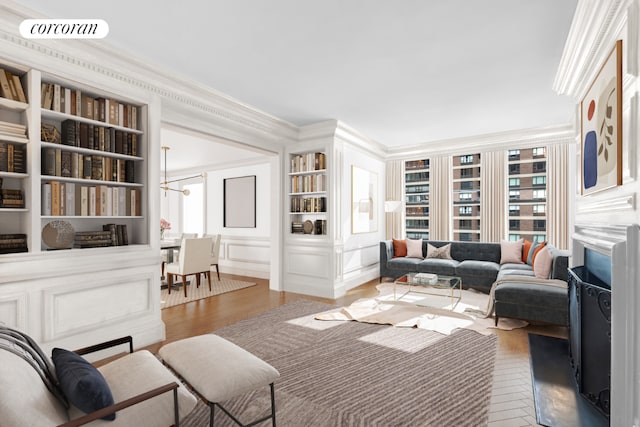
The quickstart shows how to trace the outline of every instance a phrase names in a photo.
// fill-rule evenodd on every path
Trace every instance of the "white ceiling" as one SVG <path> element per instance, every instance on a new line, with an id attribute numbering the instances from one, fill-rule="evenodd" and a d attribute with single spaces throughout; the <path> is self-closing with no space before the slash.
<path id="1" fill-rule="evenodd" d="M 113 0 L 97 2 L 82 0 L 23 0 L 19 2 L 45 16 L 56 18 L 101 18 L 108 22 L 110 30 L 105 42 L 168 71 L 205 84 L 257 108 L 298 126 L 336 118 L 386 146 L 400 146 L 468 136 L 570 123 L 574 102 L 553 92 L 552 85 L 576 5 L 577 0 L 320 0 L 186 0 L 166 2 L 147 0 Z"/>

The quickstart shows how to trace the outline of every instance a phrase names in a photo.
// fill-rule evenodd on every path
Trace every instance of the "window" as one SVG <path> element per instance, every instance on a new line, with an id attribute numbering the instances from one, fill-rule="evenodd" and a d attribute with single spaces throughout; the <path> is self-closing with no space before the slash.
<path id="1" fill-rule="evenodd" d="M 470 206 L 463 206 L 459 207 L 459 214 L 462 215 L 468 216 L 472 215 L 472 207 Z"/>
<path id="2" fill-rule="evenodd" d="M 509 150 L 508 153 L 508 158 L 510 161 L 515 160 L 519 160 L 520 156 L 520 150 L 519 150 L 515 149 L 517 150 Z"/>
<path id="3" fill-rule="evenodd" d="M 510 164 L 509 167 L 509 173 L 510 175 L 515 174 L 519 174 L 520 172 L 520 164 Z"/>
<path id="4" fill-rule="evenodd" d="M 430 184 L 429 186 L 430 174 L 429 170 L 430 163 L 430 159 L 419 159 L 405 162 L 405 219 L 406 237 L 413 239 L 428 239 L 429 235 L 428 231 L 429 223 L 429 200 Z"/>
<path id="5" fill-rule="evenodd" d="M 546 220 L 539 220 L 537 219 L 533 221 L 533 227 L 534 231 L 546 231 Z"/>
<path id="6" fill-rule="evenodd" d="M 466 168 L 460 170 L 460 174 L 461 178 L 472 178 L 473 176 L 473 168 Z"/>
<path id="7" fill-rule="evenodd" d="M 510 190 L 509 193 L 509 200 L 518 200 L 520 197 L 520 190 Z"/>
<path id="8" fill-rule="evenodd" d="M 535 185 L 546 185 L 546 176 L 534 176 L 532 179 L 532 184 Z"/>
<path id="9" fill-rule="evenodd" d="M 536 199 L 546 199 L 546 189 L 541 189 L 543 190 L 534 190 L 533 193 L 533 198 Z"/>
<path id="10" fill-rule="evenodd" d="M 467 230 L 472 229 L 472 221 L 470 220 L 459 220 L 459 228 L 461 229 L 465 229 Z"/>
<path id="11" fill-rule="evenodd" d="M 460 185 L 460 189 L 465 190 L 472 190 L 473 188 L 473 181 L 464 181 L 459 183 Z"/>
<path id="12" fill-rule="evenodd" d="M 546 148 L 544 147 L 533 148 L 533 156 L 536 157 L 544 157 L 546 154 Z"/>
<path id="13" fill-rule="evenodd" d="M 512 187 L 519 187 L 520 185 L 520 178 L 509 178 L 509 186 Z"/>
<path id="14" fill-rule="evenodd" d="M 542 161 L 544 162 L 534 162 L 533 165 L 533 172 L 535 173 L 546 172 L 546 161 Z"/>
<path id="15" fill-rule="evenodd" d="M 512 216 L 516 216 L 520 215 L 520 205 L 509 205 L 509 215 Z"/>
<path id="16" fill-rule="evenodd" d="M 536 204 L 538 205 L 533 205 L 533 213 L 536 214 L 542 214 L 546 213 L 546 205 L 542 204 Z"/>
<path id="17" fill-rule="evenodd" d="M 533 242 L 544 242 L 546 239 L 546 235 L 544 234 L 536 234 L 534 235 L 533 236 Z"/>
<path id="18" fill-rule="evenodd" d="M 464 192 L 463 192 L 459 194 L 459 199 L 462 200 L 471 200 L 472 198 L 472 193 Z"/>
<path id="19" fill-rule="evenodd" d="M 520 220 L 509 220 L 509 230 L 520 230 Z"/>
<path id="20" fill-rule="evenodd" d="M 464 156 L 460 156 L 460 164 L 473 164 L 474 155 L 464 155 Z"/>
<path id="21" fill-rule="evenodd" d="M 472 233 L 459 233 L 459 241 L 472 241 Z"/>
<path id="22" fill-rule="evenodd" d="M 518 241 L 521 237 L 520 238 L 520 234 L 509 234 L 509 241 L 514 242 Z"/>
<path id="23" fill-rule="evenodd" d="M 181 188 L 184 190 L 189 190 L 189 196 L 182 197 L 182 231 L 185 233 L 196 233 L 201 236 L 204 232 L 204 200 L 203 183 L 197 183 L 193 184 L 186 184 Z"/>

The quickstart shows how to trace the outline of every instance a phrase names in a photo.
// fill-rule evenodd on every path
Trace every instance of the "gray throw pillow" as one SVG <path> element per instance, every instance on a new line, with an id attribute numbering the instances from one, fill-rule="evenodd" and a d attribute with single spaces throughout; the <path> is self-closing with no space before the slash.
<path id="1" fill-rule="evenodd" d="M 438 248 L 428 243 L 427 246 L 427 258 L 452 259 L 450 253 L 451 247 L 450 243 Z"/>

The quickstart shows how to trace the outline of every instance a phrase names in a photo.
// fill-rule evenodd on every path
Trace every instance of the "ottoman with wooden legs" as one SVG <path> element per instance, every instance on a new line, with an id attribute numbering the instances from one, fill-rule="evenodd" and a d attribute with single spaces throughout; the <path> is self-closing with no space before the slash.
<path id="1" fill-rule="evenodd" d="M 188 338 L 164 345 L 159 351 L 160 356 L 165 364 L 171 368 L 188 383 L 195 392 L 210 408 L 210 427 L 214 422 L 214 412 L 216 405 L 236 423 L 242 426 L 241 422 L 219 403 L 259 388 L 269 386 L 271 395 L 271 414 L 243 425 L 250 426 L 272 419 L 272 426 L 276 426 L 274 381 L 280 376 L 279 372 L 272 366 L 249 352 L 221 337 L 211 334 Z"/>

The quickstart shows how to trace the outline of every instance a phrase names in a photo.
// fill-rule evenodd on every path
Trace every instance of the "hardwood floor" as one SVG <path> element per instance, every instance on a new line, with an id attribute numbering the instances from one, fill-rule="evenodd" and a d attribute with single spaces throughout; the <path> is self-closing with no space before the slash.
<path id="1" fill-rule="evenodd" d="M 379 280 L 374 280 L 349 291 L 345 296 L 335 300 L 319 298 L 285 292 L 269 291 L 268 280 L 223 274 L 224 277 L 257 282 L 256 286 L 172 307 L 162 310 L 162 318 L 166 326 L 166 340 L 145 348 L 154 353 L 164 344 L 181 339 L 214 331 L 225 326 L 254 316 L 275 307 L 300 299 L 307 299 L 324 302 L 338 306 L 347 305 L 359 298 L 377 296 L 376 286 Z M 498 348 L 494 372 L 494 380 L 489 417 L 489 427 L 536 426 L 529 360 L 529 354 L 527 334 L 532 333 L 562 337 L 567 337 L 566 327 L 531 325 L 525 328 L 508 331 L 495 330 L 498 337 Z"/>

